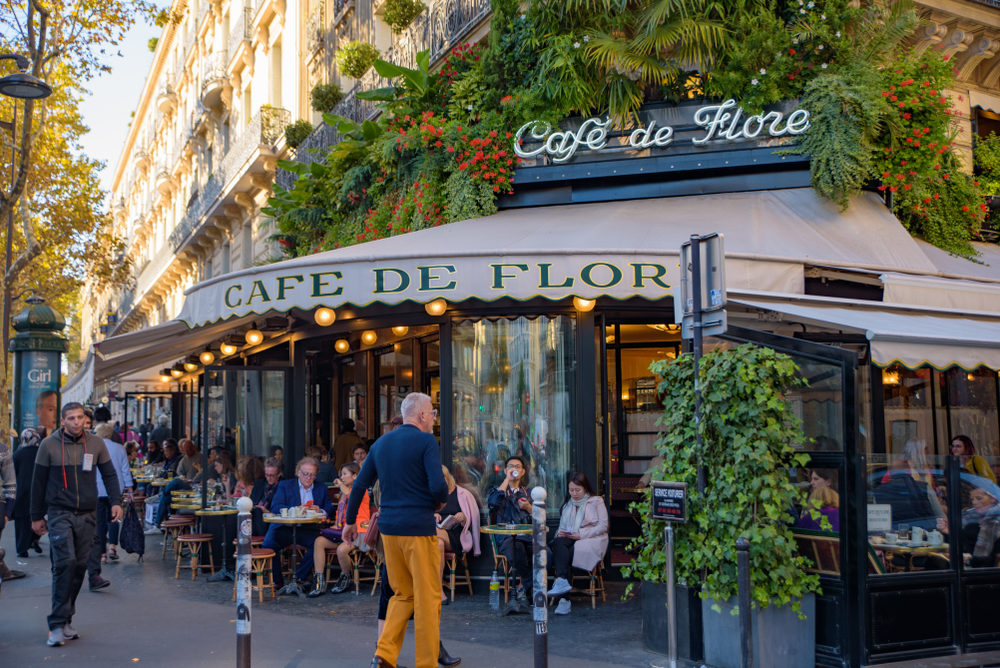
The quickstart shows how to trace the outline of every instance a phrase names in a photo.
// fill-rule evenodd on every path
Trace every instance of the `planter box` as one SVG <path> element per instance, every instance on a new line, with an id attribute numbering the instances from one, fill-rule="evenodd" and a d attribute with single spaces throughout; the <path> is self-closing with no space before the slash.
<path id="1" fill-rule="evenodd" d="M 771 668 L 798 668 L 815 665 L 815 597 L 811 593 L 801 601 L 802 612 L 807 616 L 801 620 L 791 606 L 753 610 L 753 625 L 752 630 L 755 666 Z M 736 598 L 720 604 L 722 613 L 711 610 L 712 600 L 701 601 L 704 639 L 705 662 L 714 668 L 741 668 L 740 641 L 740 616 L 730 614 L 737 603 Z"/>
<path id="2" fill-rule="evenodd" d="M 678 658 L 696 662 L 701 661 L 703 657 L 701 600 L 698 595 L 699 590 L 678 584 L 675 588 L 675 598 L 677 610 L 677 628 Z M 643 643 L 646 650 L 668 655 L 666 592 L 666 584 L 643 581 L 641 589 Z"/>

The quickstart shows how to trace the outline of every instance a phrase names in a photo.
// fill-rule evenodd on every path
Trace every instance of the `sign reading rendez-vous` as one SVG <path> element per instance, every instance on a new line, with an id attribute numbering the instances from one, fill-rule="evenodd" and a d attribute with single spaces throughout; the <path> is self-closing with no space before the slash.
<path id="1" fill-rule="evenodd" d="M 778 137 L 803 134 L 809 127 L 809 111 L 799 108 L 786 115 L 774 110 L 746 117 L 733 98 L 719 104 L 703 106 L 694 112 L 694 123 L 705 130 L 702 135 L 690 138 L 693 144 L 700 145 L 713 141 L 743 141 L 758 138 L 762 133 L 770 137 Z M 572 158 L 580 148 L 596 152 L 608 147 L 610 119 L 587 118 L 577 130 L 552 130 L 550 124 L 542 121 L 529 121 L 518 130 L 514 138 L 513 150 L 521 158 L 532 158 L 544 153 L 556 163 L 562 163 Z M 648 125 L 634 129 L 630 134 L 619 138 L 621 145 L 637 149 L 669 146 L 674 140 L 674 127 L 666 125 L 658 127 L 653 120 Z M 528 139 L 542 142 L 537 148 L 525 150 L 521 142 Z"/>

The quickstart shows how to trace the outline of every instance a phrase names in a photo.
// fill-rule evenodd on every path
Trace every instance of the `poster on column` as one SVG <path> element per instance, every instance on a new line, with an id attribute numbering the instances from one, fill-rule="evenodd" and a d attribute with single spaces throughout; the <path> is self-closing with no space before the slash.
<path id="1" fill-rule="evenodd" d="M 24 351 L 15 355 L 17 386 L 15 400 L 14 428 L 18 434 L 24 429 L 38 426 L 39 418 L 36 412 L 36 401 L 43 392 L 59 390 L 61 376 L 60 371 L 61 353 L 56 351 Z"/>

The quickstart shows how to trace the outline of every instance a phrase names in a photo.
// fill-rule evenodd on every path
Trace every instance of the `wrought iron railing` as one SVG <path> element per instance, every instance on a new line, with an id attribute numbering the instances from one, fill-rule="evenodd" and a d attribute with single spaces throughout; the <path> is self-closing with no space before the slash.
<path id="1" fill-rule="evenodd" d="M 230 144 L 230 148 L 216 169 L 202 187 L 196 200 L 191 203 L 182 219 L 169 236 L 169 246 L 175 253 L 203 221 L 206 213 L 212 208 L 227 183 L 241 173 L 241 168 L 253 155 L 262 146 L 272 149 L 283 132 L 284 128 L 290 121 L 291 114 L 288 110 L 264 106 L 251 120 L 237 140 Z"/>
<path id="2" fill-rule="evenodd" d="M 229 54 L 235 54 L 243 41 L 252 41 L 252 35 L 253 8 L 248 6 L 241 7 L 230 10 L 235 12 L 229 39 L 228 50 Z"/>

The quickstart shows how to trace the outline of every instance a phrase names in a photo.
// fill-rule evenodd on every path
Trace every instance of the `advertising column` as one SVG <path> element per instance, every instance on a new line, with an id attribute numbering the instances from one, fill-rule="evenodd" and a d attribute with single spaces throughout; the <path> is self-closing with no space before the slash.
<path id="1" fill-rule="evenodd" d="M 44 424 L 50 430 L 55 424 L 47 424 L 59 409 L 58 392 L 61 385 L 61 356 L 66 352 L 68 342 L 58 334 L 65 328 L 65 321 L 59 313 L 46 304 L 44 298 L 33 296 L 26 300 L 30 306 L 12 318 L 12 326 L 17 332 L 10 342 L 10 352 L 14 353 L 13 422 L 12 427 L 15 434 L 20 434 L 24 429 Z"/>

